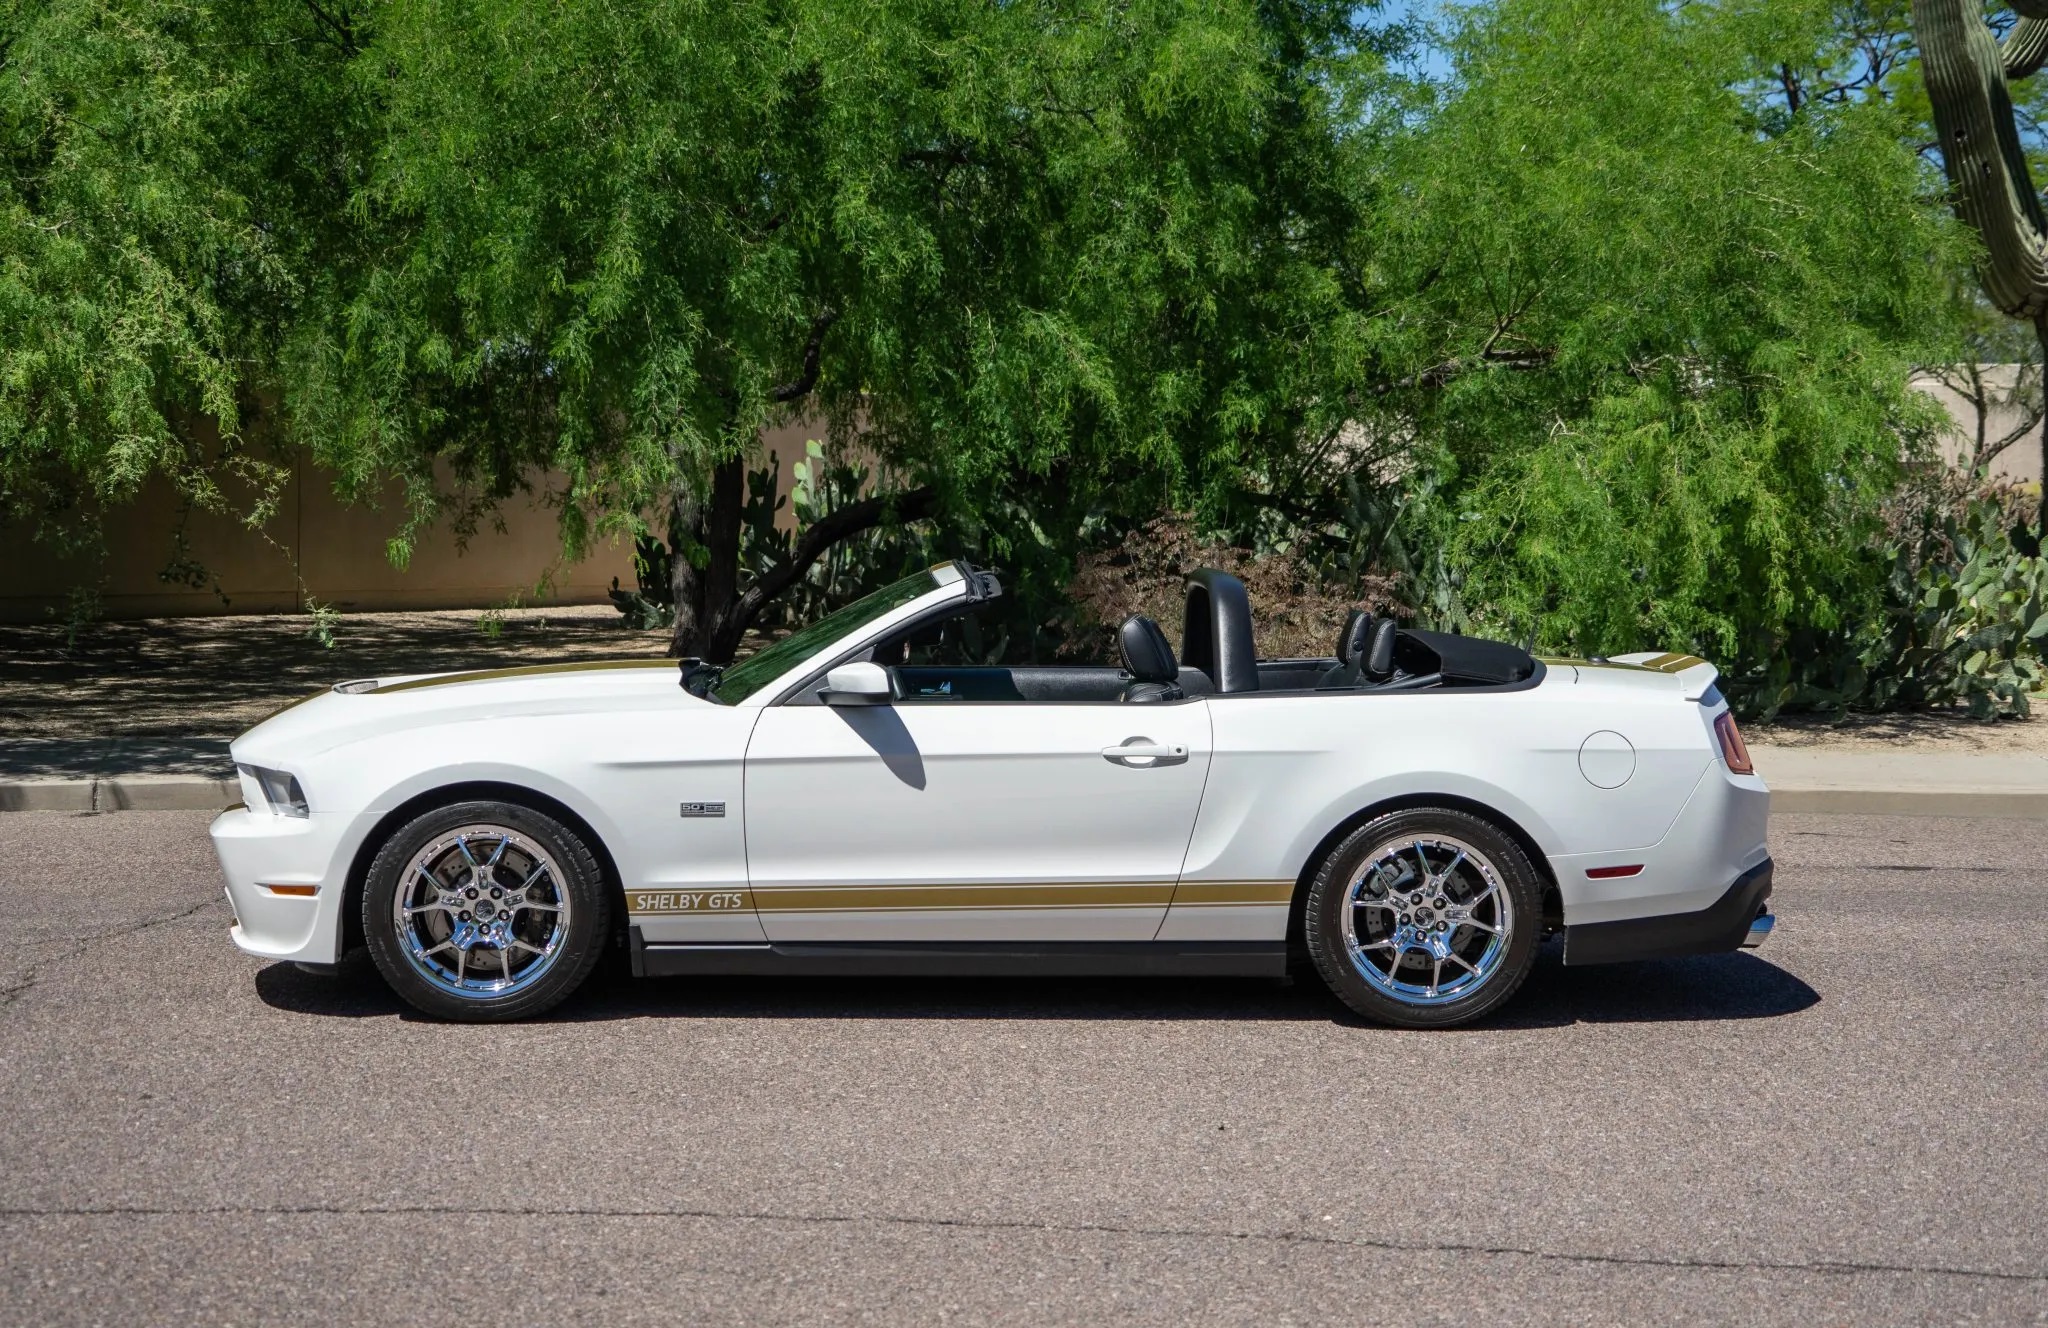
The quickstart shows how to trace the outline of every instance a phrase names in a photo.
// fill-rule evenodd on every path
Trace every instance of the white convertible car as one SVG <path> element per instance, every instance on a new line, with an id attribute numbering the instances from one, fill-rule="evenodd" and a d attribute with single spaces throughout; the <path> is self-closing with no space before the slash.
<path id="1" fill-rule="evenodd" d="M 321 968 L 364 946 L 396 993 L 426 1013 L 468 1021 L 532 1016 L 571 995 L 611 945 L 625 948 L 635 974 L 1284 974 L 1300 956 L 1360 1015 L 1409 1028 L 1457 1025 L 1498 1008 L 1526 978 L 1544 935 L 1562 930 L 1567 965 L 1659 958 L 1755 946 L 1771 929 L 1768 799 L 1706 662 L 1670 654 L 1545 661 L 1502 643 L 1408 629 L 1355 612 L 1329 659 L 1258 659 L 1243 584 L 1216 570 L 1190 575 L 1180 658 L 1149 618 L 1122 624 L 1122 667 L 953 667 L 935 662 L 1000 588 L 993 574 L 948 562 L 883 589 L 723 670 L 664 659 L 349 681 L 272 716 L 232 744 L 246 800 L 211 825 L 243 951 Z"/>

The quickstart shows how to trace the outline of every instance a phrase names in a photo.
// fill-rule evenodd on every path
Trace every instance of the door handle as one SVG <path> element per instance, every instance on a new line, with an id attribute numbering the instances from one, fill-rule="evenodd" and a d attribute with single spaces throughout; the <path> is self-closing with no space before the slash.
<path id="1" fill-rule="evenodd" d="M 1123 745 L 1102 748 L 1101 755 L 1114 763 L 1129 765 L 1133 761 L 1144 761 L 1145 765 L 1133 765 L 1129 768 L 1152 768 L 1156 766 L 1185 763 L 1188 758 L 1188 750 L 1185 746 L 1153 743 L 1145 738 L 1130 739 Z"/>

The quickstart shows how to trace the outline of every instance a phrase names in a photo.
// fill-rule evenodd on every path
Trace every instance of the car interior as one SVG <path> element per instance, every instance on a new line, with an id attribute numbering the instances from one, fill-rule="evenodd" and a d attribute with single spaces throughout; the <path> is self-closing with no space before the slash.
<path id="1" fill-rule="evenodd" d="M 1256 654 L 1247 590 L 1236 576 L 1206 568 L 1187 577 L 1182 643 L 1177 656 L 1163 629 L 1149 617 L 1132 614 L 1118 629 L 1120 665 L 1008 666 L 947 662 L 976 656 L 982 639 L 969 616 L 982 605 L 951 606 L 940 616 L 911 624 L 853 657 L 887 667 L 899 702 L 1167 703 L 1195 697 L 1259 693 L 1356 693 L 1521 688 L 1540 678 L 1541 664 L 1513 645 L 1457 635 L 1397 627 L 1396 621 L 1357 608 L 1350 613 L 1328 657 L 1263 659 Z M 821 683 L 814 682 L 790 701 L 815 704 Z"/>

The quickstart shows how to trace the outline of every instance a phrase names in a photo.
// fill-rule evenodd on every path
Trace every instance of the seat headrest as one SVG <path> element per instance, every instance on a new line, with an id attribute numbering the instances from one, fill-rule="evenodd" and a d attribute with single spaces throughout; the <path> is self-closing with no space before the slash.
<path id="1" fill-rule="evenodd" d="M 1119 640 L 1124 666 L 1136 680 L 1143 682 L 1174 682 L 1178 671 L 1174 653 L 1164 633 L 1154 621 L 1142 615 L 1134 614 L 1124 621 L 1119 631 Z"/>
<path id="2" fill-rule="evenodd" d="M 1363 672 L 1369 677 L 1378 680 L 1390 677 L 1394 671 L 1394 654 L 1397 628 L 1393 618 L 1382 618 L 1375 623 L 1370 640 L 1370 645 L 1365 657 Z"/>
<path id="3" fill-rule="evenodd" d="M 1374 624 L 1374 618 L 1371 612 L 1361 609 L 1352 609 L 1338 635 L 1335 652 L 1339 664 L 1348 665 L 1364 656 Z"/>

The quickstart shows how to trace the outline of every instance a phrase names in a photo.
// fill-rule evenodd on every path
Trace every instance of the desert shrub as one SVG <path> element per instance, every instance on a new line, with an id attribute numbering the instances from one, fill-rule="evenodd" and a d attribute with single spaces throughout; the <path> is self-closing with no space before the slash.
<path id="1" fill-rule="evenodd" d="M 2048 638 L 2048 565 L 2020 516 L 2032 500 L 2008 486 L 1981 487 L 1959 477 L 1927 473 L 1901 491 L 1885 512 L 1885 537 L 1870 550 L 1871 562 L 1884 572 L 1876 603 L 1865 615 L 1832 631 L 1795 634 L 1769 662 L 1725 680 L 1737 709 L 1766 718 L 1782 712 L 1812 711 L 1961 709 L 1980 720 L 2026 716 L 2048 686 L 2042 646 Z"/>
<path id="2" fill-rule="evenodd" d="M 1204 566 L 1225 571 L 1245 581 L 1250 599 L 1257 647 L 1264 657 L 1329 655 L 1348 611 L 1358 606 L 1407 616 L 1410 610 L 1397 593 L 1394 578 L 1369 572 L 1347 586 L 1329 581 L 1307 557 L 1293 550 L 1250 551 L 1199 531 L 1192 516 L 1168 512 L 1113 540 L 1082 553 L 1068 591 L 1075 610 L 1064 653 L 1076 658 L 1116 658 L 1115 628 L 1130 614 L 1141 613 L 1156 620 L 1172 639 L 1179 635 L 1184 612 L 1185 573 Z"/>

